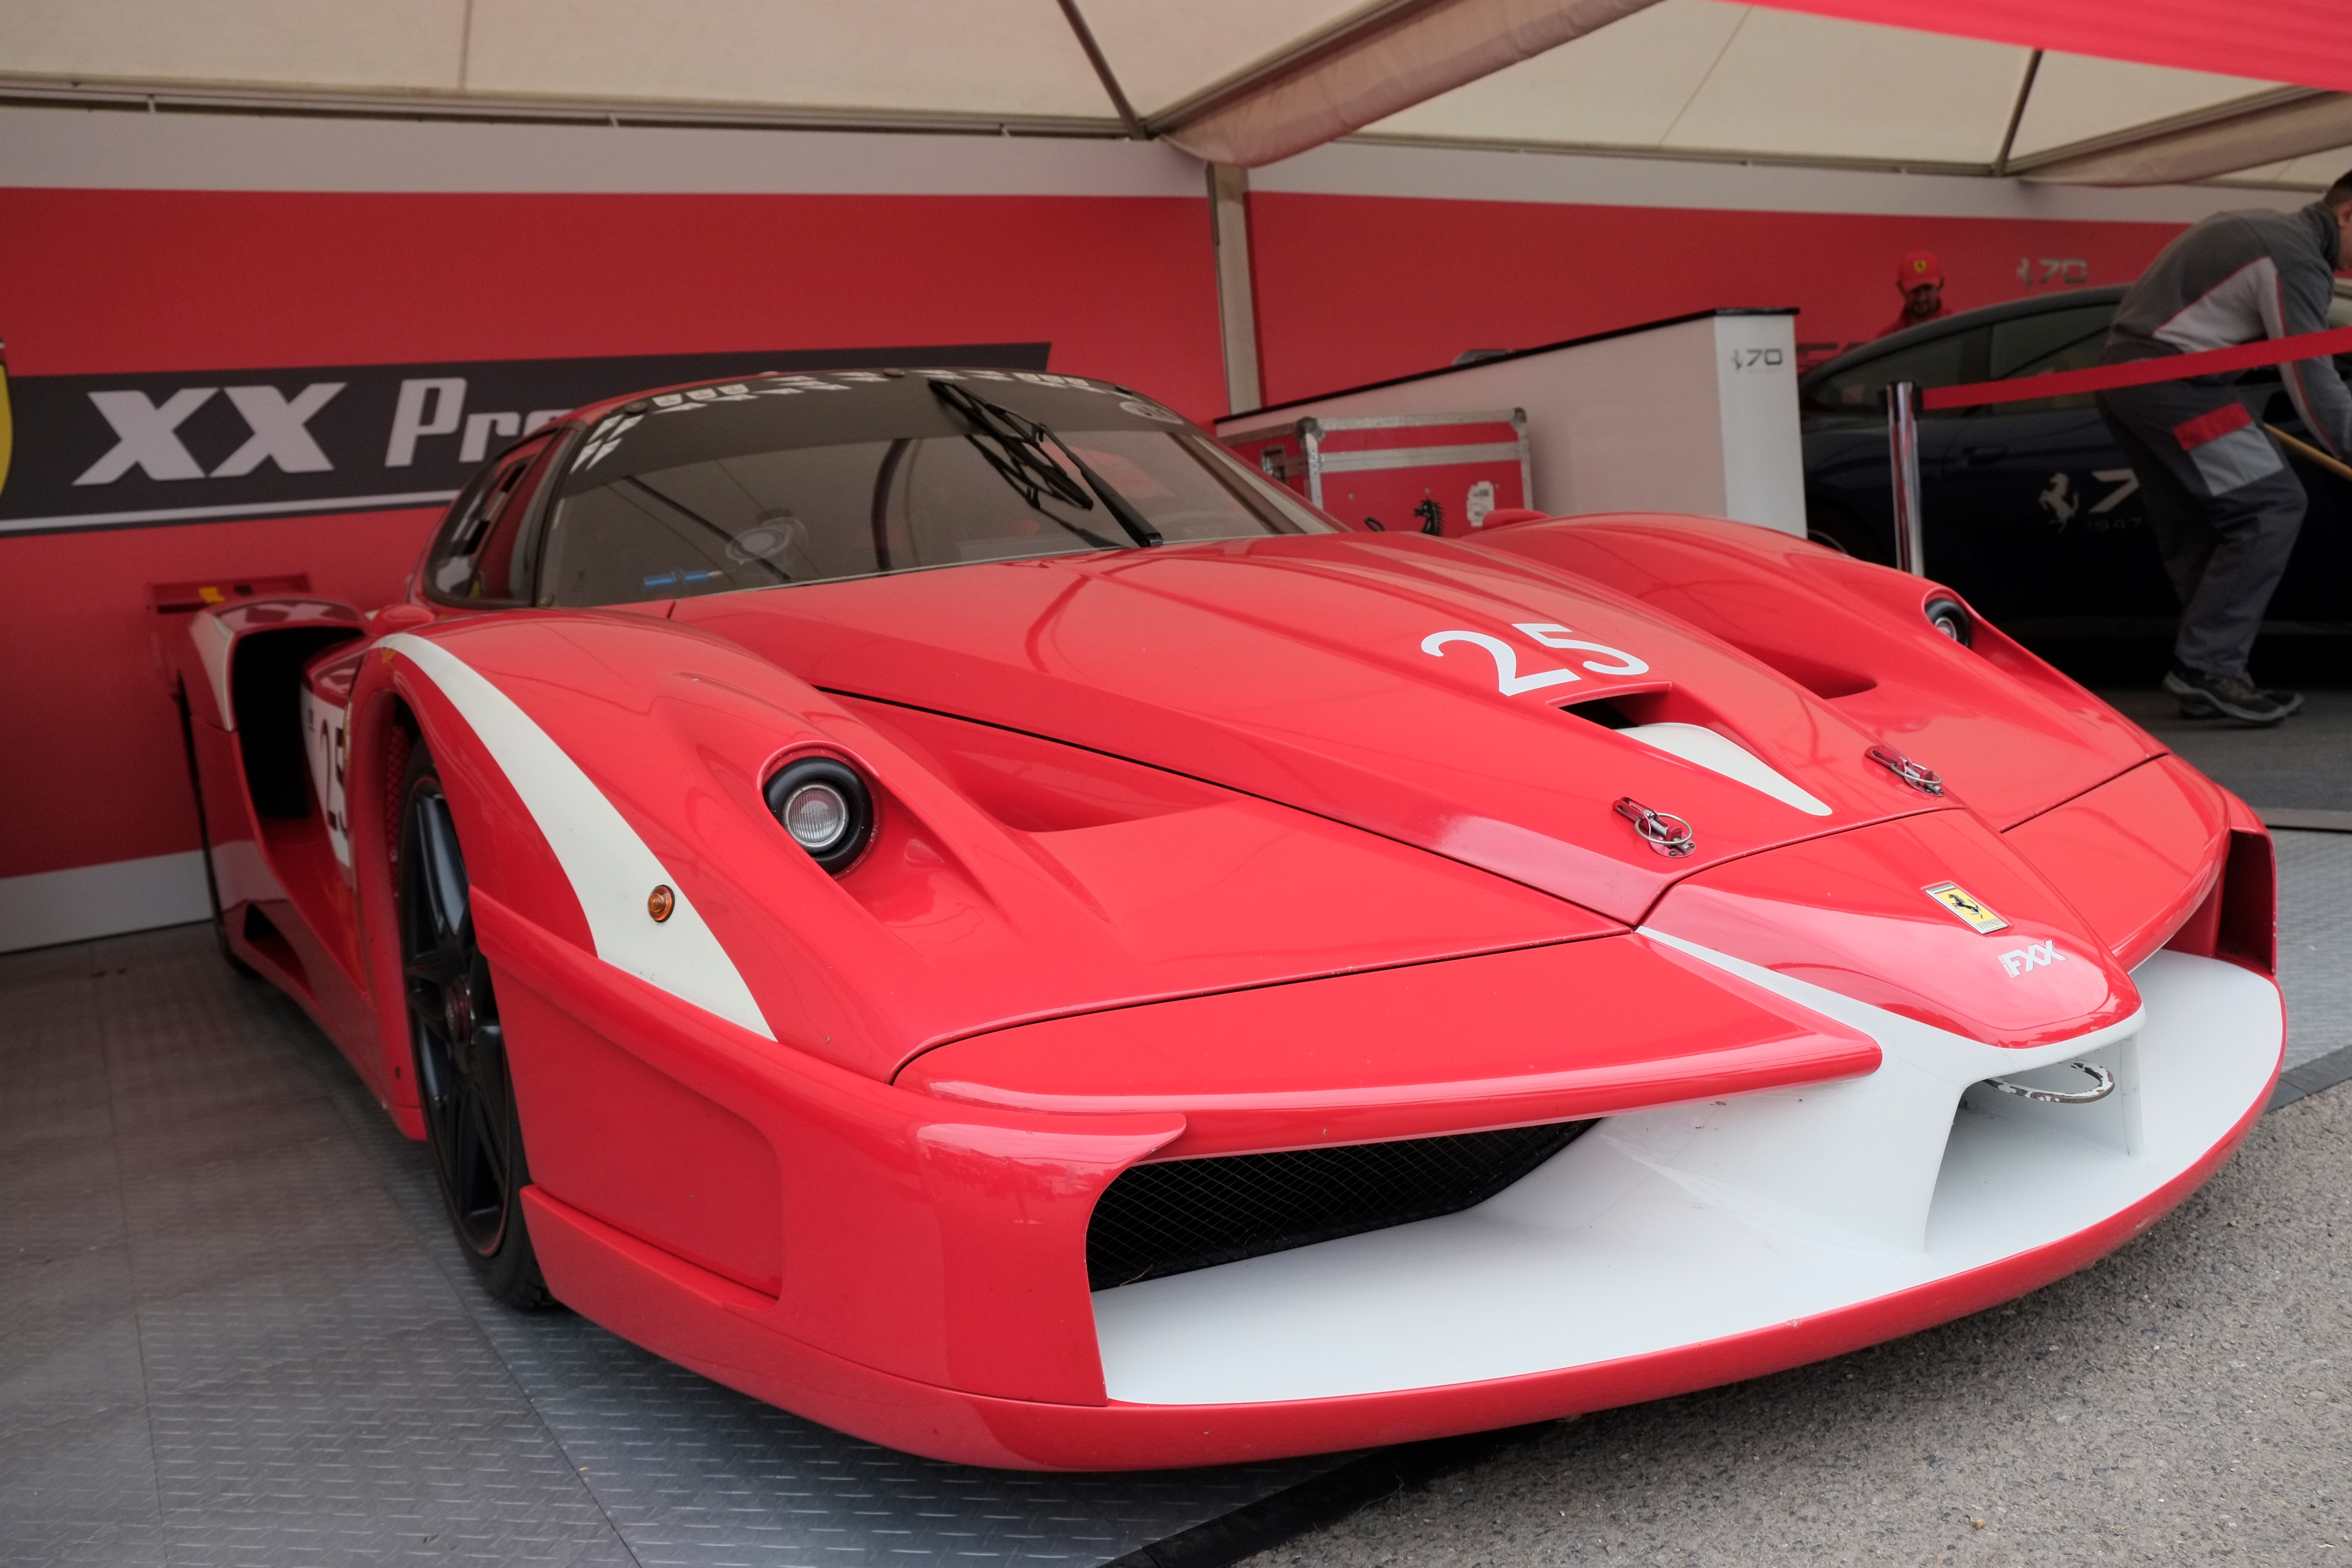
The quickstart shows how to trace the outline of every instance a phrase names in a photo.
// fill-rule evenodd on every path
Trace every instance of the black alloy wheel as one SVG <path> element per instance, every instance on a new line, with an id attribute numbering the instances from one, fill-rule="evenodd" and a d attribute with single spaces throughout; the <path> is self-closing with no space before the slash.
<path id="1" fill-rule="evenodd" d="M 465 863 L 446 798 L 429 753 L 419 743 L 411 755 L 404 785 L 396 882 L 407 1017 L 428 1149 L 455 1231 L 486 1289 L 508 1306 L 536 1307 L 550 1301 L 525 1224 L 519 1195 L 530 1178 L 489 969 L 476 939 Z"/>

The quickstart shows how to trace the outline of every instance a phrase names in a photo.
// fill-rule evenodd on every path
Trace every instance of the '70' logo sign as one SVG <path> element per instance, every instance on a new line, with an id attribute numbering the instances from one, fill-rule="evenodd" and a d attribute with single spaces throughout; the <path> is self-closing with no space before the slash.
<path id="1" fill-rule="evenodd" d="M 1485 633 L 1463 629 L 1448 629 L 1431 634 L 1421 642 L 1422 652 L 1441 658 L 1449 644 L 1467 644 L 1484 649 L 1495 662 L 1498 692 L 1507 697 L 1582 679 L 1579 671 L 1563 667 L 1519 674 L 1517 649 L 1500 638 Z M 1644 661 L 1620 649 L 1575 637 L 1571 628 L 1554 623 L 1517 623 L 1513 628 L 1548 648 L 1582 651 L 1605 656 L 1609 663 L 1589 658 L 1581 661 L 1584 669 L 1595 674 L 1630 676 L 1645 673 L 1649 668 Z"/>

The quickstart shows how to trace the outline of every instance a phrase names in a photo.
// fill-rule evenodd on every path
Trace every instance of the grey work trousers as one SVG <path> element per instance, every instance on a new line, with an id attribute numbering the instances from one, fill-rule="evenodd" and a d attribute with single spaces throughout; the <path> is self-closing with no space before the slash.
<path id="1" fill-rule="evenodd" d="M 2307 500 L 2303 485 L 2269 437 L 2227 387 L 2173 382 L 2099 392 L 2096 406 L 2139 481 L 2161 558 L 2183 606 L 2174 646 L 2177 663 L 2200 675 L 2247 679 L 2250 650 L 2302 526 Z"/>

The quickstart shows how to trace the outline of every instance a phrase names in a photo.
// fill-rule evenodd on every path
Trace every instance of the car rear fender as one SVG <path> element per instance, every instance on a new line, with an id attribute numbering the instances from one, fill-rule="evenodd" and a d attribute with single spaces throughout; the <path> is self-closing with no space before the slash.
<path id="1" fill-rule="evenodd" d="M 214 896 L 231 952 L 301 1001 L 346 1050 L 367 1032 L 365 1001 L 357 989 L 359 963 L 321 795 L 313 784 L 312 712 L 304 672 L 321 655 L 363 636 L 362 617 L 350 604 L 310 595 L 242 599 L 192 613 L 184 634 L 168 643 L 168 676 L 186 715 L 185 737 Z"/>
<path id="2" fill-rule="evenodd" d="M 173 675 L 194 722 L 234 738 L 232 775 L 221 781 L 229 790 L 205 795 L 206 815 L 222 835 L 254 816 L 299 818 L 311 808 L 312 793 L 304 752 L 299 699 L 303 667 L 321 651 L 362 635 L 362 621 L 355 608 L 342 602 L 309 596 L 243 601 L 206 607 L 190 616 L 186 636 L 174 644 Z"/>

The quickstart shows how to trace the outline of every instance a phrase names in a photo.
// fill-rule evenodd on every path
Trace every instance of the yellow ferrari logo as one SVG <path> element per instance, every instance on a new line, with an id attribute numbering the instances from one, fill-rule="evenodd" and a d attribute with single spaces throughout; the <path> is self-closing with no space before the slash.
<path id="1" fill-rule="evenodd" d="M 1927 887 L 1923 889 L 1930 898 L 1945 907 L 1979 933 L 1990 934 L 2007 929 L 2008 922 L 1954 882 L 1945 882 Z"/>

